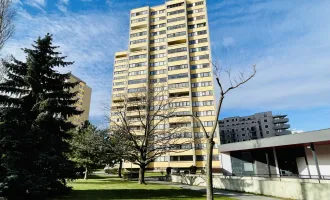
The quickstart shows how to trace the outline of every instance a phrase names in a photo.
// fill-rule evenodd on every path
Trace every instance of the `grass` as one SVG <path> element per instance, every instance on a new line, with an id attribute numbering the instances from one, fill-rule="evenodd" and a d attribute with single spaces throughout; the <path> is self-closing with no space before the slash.
<path id="1" fill-rule="evenodd" d="M 126 181 L 114 177 L 104 176 L 93 176 L 88 180 L 84 180 L 80 179 L 68 184 L 73 187 L 73 191 L 68 196 L 56 199 L 57 200 L 105 200 L 124 199 L 140 200 L 144 199 L 163 200 L 200 200 L 205 199 L 205 195 L 201 192 L 189 190 L 185 190 L 177 187 L 173 187 L 164 185 L 151 184 L 145 185 L 140 185 L 136 182 L 130 181 Z M 224 197 L 216 197 L 215 200 L 232 200 L 232 198 Z"/>

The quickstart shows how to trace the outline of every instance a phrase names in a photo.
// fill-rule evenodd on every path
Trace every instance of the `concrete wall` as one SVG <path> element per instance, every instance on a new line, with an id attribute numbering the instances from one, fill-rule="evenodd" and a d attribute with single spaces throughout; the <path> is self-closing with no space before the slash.
<path id="1" fill-rule="evenodd" d="M 214 176 L 213 180 L 215 188 L 259 194 L 273 196 L 282 198 L 310 200 L 322 200 L 329 199 L 330 195 L 330 180 L 320 180 L 320 184 L 318 180 L 303 179 L 283 178 L 268 178 L 246 177 L 236 177 L 224 176 L 220 175 L 218 176 Z M 202 175 L 172 175 L 172 182 L 176 182 L 185 184 L 201 186 L 205 186 L 205 182 L 206 178 Z"/>

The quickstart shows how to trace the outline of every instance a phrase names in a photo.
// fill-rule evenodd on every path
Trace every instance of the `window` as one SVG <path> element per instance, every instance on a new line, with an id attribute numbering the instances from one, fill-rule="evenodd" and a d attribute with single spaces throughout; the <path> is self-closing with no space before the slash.
<path id="1" fill-rule="evenodd" d="M 193 112 L 193 116 L 194 115 L 198 117 L 203 116 L 213 116 L 214 115 L 214 111 L 196 111 L 198 112 Z"/>
<path id="2" fill-rule="evenodd" d="M 198 2 L 196 2 L 191 4 L 187 4 L 187 8 L 189 8 L 195 6 L 203 5 L 205 3 L 202 1 Z"/>
<path id="3" fill-rule="evenodd" d="M 192 102 L 192 106 L 195 107 L 206 106 L 210 106 L 214 105 L 214 102 L 211 100 L 207 101 L 202 101 Z"/>
<path id="4" fill-rule="evenodd" d="M 190 102 L 188 101 L 185 101 L 181 102 L 174 102 L 169 104 L 170 107 L 183 107 L 190 106 Z"/>
<path id="5" fill-rule="evenodd" d="M 178 17 L 170 19 L 167 20 L 167 23 L 175 22 L 178 21 L 185 20 L 185 16 L 181 16 L 183 17 Z"/>
<path id="6" fill-rule="evenodd" d="M 188 29 L 192 29 L 196 28 L 205 27 L 206 25 L 206 23 L 200 23 L 198 24 L 192 25 L 188 25 Z"/>
<path id="7" fill-rule="evenodd" d="M 170 5 L 167 6 L 167 9 L 172 8 L 178 7 L 183 5 L 185 3 L 181 2 L 183 3 L 178 3 Z"/>
<path id="8" fill-rule="evenodd" d="M 208 46 L 203 46 L 205 47 L 191 48 L 190 51 L 191 53 L 196 52 L 207 51 L 208 50 Z"/>
<path id="9" fill-rule="evenodd" d="M 269 134 L 271 132 L 267 131 L 266 130 L 266 134 Z"/>
<path id="10" fill-rule="evenodd" d="M 141 15 L 147 14 L 147 13 L 146 9 L 145 11 L 135 12 L 137 13 L 132 13 L 131 16 L 133 17 Z"/>
<path id="11" fill-rule="evenodd" d="M 161 157 L 157 157 L 154 162 L 168 162 L 169 161 L 169 157 L 167 156 L 159 156 Z"/>
<path id="12" fill-rule="evenodd" d="M 123 91 L 126 89 L 124 88 L 114 88 L 113 90 L 114 92 Z"/>
<path id="13" fill-rule="evenodd" d="M 123 70 L 121 71 L 116 71 L 115 70 L 114 75 L 124 74 L 127 73 L 127 70 Z"/>
<path id="14" fill-rule="evenodd" d="M 165 16 L 160 16 L 162 17 L 152 18 L 151 17 L 150 22 L 155 22 L 163 20 L 167 19 L 166 18 Z"/>
<path id="15" fill-rule="evenodd" d="M 125 85 L 126 82 L 115 82 L 114 81 L 113 86 Z"/>
<path id="16" fill-rule="evenodd" d="M 178 74 L 170 75 L 168 77 L 169 80 L 174 79 L 176 79 L 188 77 L 188 73 L 182 73 Z"/>
<path id="17" fill-rule="evenodd" d="M 196 143 L 195 145 L 195 149 L 206 149 L 206 144 L 202 143 Z"/>
<path id="18" fill-rule="evenodd" d="M 202 8 L 194 10 L 190 10 L 186 13 L 191 14 L 197 13 L 204 12 L 204 9 Z"/>
<path id="19" fill-rule="evenodd" d="M 138 39 L 140 40 L 136 40 L 130 41 L 130 44 L 135 44 L 142 43 L 146 42 L 146 39 Z"/>
<path id="20" fill-rule="evenodd" d="M 150 59 L 161 58 L 166 56 L 166 53 L 162 53 L 158 54 L 150 55 Z"/>
<path id="21" fill-rule="evenodd" d="M 166 23 L 160 23 L 162 24 L 152 25 L 151 24 L 150 29 L 154 29 L 159 28 L 166 27 Z"/>
<path id="22" fill-rule="evenodd" d="M 162 70 L 160 70 L 150 71 L 150 75 L 164 74 L 168 71 L 164 69 Z"/>
<path id="23" fill-rule="evenodd" d="M 125 65 L 118 65 L 120 66 L 115 66 L 116 69 L 120 69 L 128 67 Z"/>
<path id="24" fill-rule="evenodd" d="M 168 62 L 172 62 L 176 61 L 185 60 L 187 59 L 187 56 L 177 56 L 179 57 L 168 58 Z"/>
<path id="25" fill-rule="evenodd" d="M 150 40 L 151 45 L 152 44 L 156 43 L 165 42 L 167 41 L 167 38 L 157 38 L 159 39 Z"/>
<path id="26" fill-rule="evenodd" d="M 129 80 L 128 83 L 129 85 L 134 84 L 145 83 L 146 81 L 146 79 L 137 79 L 133 80 Z"/>
<path id="27" fill-rule="evenodd" d="M 186 31 L 181 31 L 183 32 L 180 32 L 169 34 L 166 36 L 169 38 L 181 36 L 186 35 Z"/>
<path id="28" fill-rule="evenodd" d="M 162 66 L 166 65 L 166 61 L 159 61 L 161 62 L 156 62 L 150 63 L 150 67 L 155 67 Z"/>
<path id="29" fill-rule="evenodd" d="M 167 82 L 167 78 L 160 78 L 158 79 L 151 79 L 150 82 L 151 84 L 160 83 Z"/>
<path id="30" fill-rule="evenodd" d="M 208 158 L 204 155 L 196 155 L 196 161 L 206 161 L 207 159 Z"/>
<path id="31" fill-rule="evenodd" d="M 158 101 L 167 100 L 168 98 L 168 96 L 157 96 L 153 98 L 154 101 Z"/>
<path id="32" fill-rule="evenodd" d="M 200 82 L 192 83 L 191 86 L 193 88 L 199 87 L 212 86 L 212 82 L 210 81 L 206 81 L 208 82 Z"/>
<path id="33" fill-rule="evenodd" d="M 268 128 L 268 125 L 265 125 L 265 128 Z"/>
<path id="34" fill-rule="evenodd" d="M 208 53 L 207 55 L 203 55 L 190 57 L 191 62 L 192 61 L 195 61 L 204 59 L 208 59 L 209 57 Z"/>
<path id="35" fill-rule="evenodd" d="M 246 130 L 244 129 L 246 128 L 241 128 L 242 131 Z"/>
<path id="36" fill-rule="evenodd" d="M 174 70 L 176 70 L 188 68 L 188 65 L 177 65 L 173 66 L 169 66 L 168 69 L 169 71 Z"/>
<path id="37" fill-rule="evenodd" d="M 184 82 L 182 83 L 178 83 L 170 84 L 168 85 L 170 89 L 177 88 L 185 87 L 189 87 L 189 83 L 188 82 Z"/>
<path id="38" fill-rule="evenodd" d="M 193 161 L 193 156 L 191 155 L 192 156 L 188 155 L 190 156 L 170 156 L 170 161 Z"/>
<path id="39" fill-rule="evenodd" d="M 115 77 L 112 79 L 116 80 L 125 79 L 127 77 L 125 76 L 117 76 L 119 77 Z"/>
<path id="40" fill-rule="evenodd" d="M 167 86 L 163 86 L 165 87 L 159 87 L 151 88 L 151 91 L 154 92 L 167 91 L 168 87 L 167 89 Z M 166 105 L 164 106 L 162 107 L 169 107 Z"/>
<path id="41" fill-rule="evenodd" d="M 155 11 L 150 13 L 151 16 L 159 14 L 165 13 L 165 10 L 158 10 L 160 11 Z"/>
<path id="42" fill-rule="evenodd" d="M 129 76 L 140 75 L 146 74 L 146 70 L 140 70 L 142 71 L 137 71 L 129 72 Z"/>
<path id="43" fill-rule="evenodd" d="M 213 95 L 213 91 L 211 90 L 209 91 L 204 91 L 196 92 L 192 92 L 192 97 L 198 97 L 205 96 L 209 96 Z"/>
<path id="44" fill-rule="evenodd" d="M 129 68 L 131 68 L 145 66 L 147 65 L 147 62 L 142 62 L 138 63 L 135 63 L 129 64 Z"/>
<path id="45" fill-rule="evenodd" d="M 188 111 L 179 111 L 181 112 L 176 112 L 172 113 L 173 116 L 177 116 L 190 115 L 190 112 Z"/>
<path id="46" fill-rule="evenodd" d="M 135 23 L 146 21 L 148 19 L 145 17 L 141 18 L 140 18 L 132 20 L 131 21 L 132 24 Z"/>
<path id="47" fill-rule="evenodd" d="M 211 76 L 211 73 L 209 72 L 205 72 L 203 73 L 191 74 L 191 78 L 198 78 L 207 77 Z"/>
<path id="48" fill-rule="evenodd" d="M 193 40 L 189 41 L 189 45 L 201 43 L 204 43 L 208 41 L 207 38 L 202 38 L 204 39 Z"/>
<path id="49" fill-rule="evenodd" d="M 116 64 L 127 62 L 127 60 L 125 59 L 123 60 L 119 60 L 115 61 L 115 65 Z"/>
<path id="50" fill-rule="evenodd" d="M 192 65 L 190 66 L 191 70 L 206 68 L 209 68 L 211 66 L 207 63 L 205 64 Z"/>
<path id="51" fill-rule="evenodd" d="M 146 90 L 146 88 L 144 87 L 140 87 L 142 88 L 136 88 L 128 89 L 128 93 L 142 92 L 145 92 Z"/>
<path id="52" fill-rule="evenodd" d="M 188 34 L 189 37 L 196 36 L 200 35 L 207 34 L 207 31 L 205 30 L 202 31 L 192 32 Z"/>
<path id="53" fill-rule="evenodd" d="M 191 123 L 171 123 L 170 126 L 170 128 L 178 128 L 191 127 Z M 175 134 L 174 137 L 175 138 L 182 138 L 180 132 L 179 134 Z"/>
<path id="54" fill-rule="evenodd" d="M 155 36 L 159 35 L 166 34 L 166 31 L 164 30 L 161 31 L 153 32 L 149 35 L 151 36 Z"/>
<path id="55" fill-rule="evenodd" d="M 264 119 L 264 122 L 267 122 L 267 119 Z"/>
<path id="56" fill-rule="evenodd" d="M 205 15 L 203 15 L 199 16 L 190 18 L 188 18 L 188 22 L 190 22 L 200 20 L 205 19 Z"/>
<path id="57" fill-rule="evenodd" d="M 153 47 L 150 48 L 150 51 L 155 51 L 159 50 L 166 49 L 166 47 L 164 44 L 163 46 L 159 46 Z"/>
<path id="58" fill-rule="evenodd" d="M 186 12 L 185 11 L 185 9 L 180 9 L 182 10 L 171 11 L 173 12 L 168 12 L 167 15 L 169 16 L 178 14 Z"/>
<path id="59" fill-rule="evenodd" d="M 172 49 L 168 50 L 168 54 L 176 53 L 181 52 L 187 51 L 187 48 L 186 47 L 182 47 L 180 48 Z"/>
<path id="60" fill-rule="evenodd" d="M 186 27 L 186 24 L 178 24 L 180 25 L 176 25 L 167 27 L 167 30 L 172 30 Z"/>
<path id="61" fill-rule="evenodd" d="M 144 32 L 133 33 L 129 36 L 131 37 L 137 37 L 147 35 L 147 31 L 142 31 Z"/>
<path id="62" fill-rule="evenodd" d="M 146 54 L 139 54 L 141 55 L 137 55 L 131 56 L 130 55 L 129 60 L 139 59 L 144 58 L 146 58 Z"/>
<path id="63" fill-rule="evenodd" d="M 203 121 L 202 123 L 204 127 L 212 127 L 213 125 L 213 121 Z M 194 127 L 196 128 L 201 127 L 200 123 L 196 123 L 198 122 L 194 123 Z"/>

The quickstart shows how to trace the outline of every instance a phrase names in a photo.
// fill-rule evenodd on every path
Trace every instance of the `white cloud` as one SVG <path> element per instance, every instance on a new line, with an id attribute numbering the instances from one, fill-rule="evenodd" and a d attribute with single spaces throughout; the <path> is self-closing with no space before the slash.
<path id="1" fill-rule="evenodd" d="M 222 42 L 224 47 L 227 47 L 232 46 L 236 43 L 235 42 L 234 38 L 230 37 L 224 37 Z"/>
<path id="2" fill-rule="evenodd" d="M 35 7 L 43 11 L 44 12 L 45 12 L 44 8 L 46 5 L 46 0 L 27 0 L 25 3 L 33 7 Z"/>

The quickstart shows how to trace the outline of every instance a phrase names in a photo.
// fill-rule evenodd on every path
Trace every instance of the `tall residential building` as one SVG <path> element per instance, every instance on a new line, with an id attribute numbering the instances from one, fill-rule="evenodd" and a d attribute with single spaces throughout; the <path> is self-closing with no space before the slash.
<path id="1" fill-rule="evenodd" d="M 254 114 L 250 116 L 238 117 L 239 116 L 234 117 L 224 118 L 223 120 L 219 120 L 219 125 L 221 144 L 225 144 L 229 143 L 240 142 L 249 140 L 258 139 L 269 137 L 279 136 L 280 135 L 291 134 L 291 131 L 289 131 L 290 125 L 288 124 L 289 120 L 285 115 L 274 115 L 269 111 L 267 112 L 263 112 Z"/>
<path id="2" fill-rule="evenodd" d="M 211 131 L 215 114 L 215 100 L 212 67 L 210 64 L 211 54 L 208 20 L 207 15 L 206 0 L 173 0 L 167 2 L 163 5 L 152 7 L 144 7 L 131 10 L 130 15 L 130 26 L 128 50 L 116 53 L 115 56 L 112 97 L 112 109 L 118 108 L 122 108 L 124 102 L 120 100 L 122 95 L 128 94 L 129 95 L 138 92 L 145 92 L 150 93 L 151 90 L 162 90 L 166 91 L 166 99 L 170 99 L 176 96 L 175 105 L 181 113 L 192 113 L 200 119 L 206 127 L 206 131 Z M 191 133 L 184 136 L 190 138 L 192 142 L 191 148 L 185 152 L 168 154 L 160 157 L 154 162 L 149 165 L 147 169 L 161 170 L 167 167 L 180 168 L 188 168 L 192 165 L 196 166 L 200 169 L 205 167 L 206 163 L 206 142 L 202 137 L 202 128 L 189 117 L 189 125 Z M 215 140 L 214 157 L 213 168 L 220 168 L 219 155 L 217 148 L 218 140 Z M 169 127 L 175 123 L 175 120 L 169 120 Z M 123 168 L 130 168 L 131 164 L 126 164 Z M 115 120 L 116 116 L 111 116 L 111 119 Z M 158 88 L 161 83 L 162 87 Z"/>
<path id="3" fill-rule="evenodd" d="M 69 119 L 74 125 L 79 126 L 83 124 L 86 120 L 89 120 L 89 116 L 91 97 L 92 89 L 83 81 L 77 77 L 72 74 L 71 73 L 70 79 L 69 81 L 75 83 L 73 82 L 78 82 L 79 84 L 73 88 L 72 87 L 72 92 L 77 92 L 76 98 L 78 99 L 78 100 L 75 105 L 75 107 L 78 109 L 76 110 L 85 111 L 80 115 L 76 115 L 69 118 Z"/>

